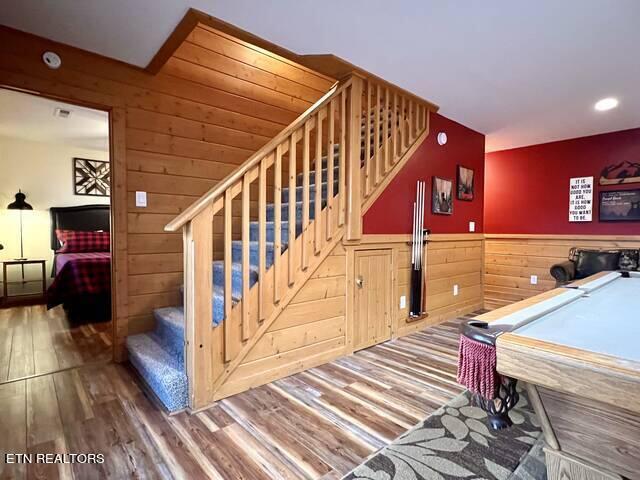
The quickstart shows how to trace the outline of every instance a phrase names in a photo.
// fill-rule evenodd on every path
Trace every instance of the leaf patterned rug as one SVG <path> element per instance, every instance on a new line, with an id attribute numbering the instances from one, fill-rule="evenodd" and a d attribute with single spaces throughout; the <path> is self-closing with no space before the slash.
<path id="1" fill-rule="evenodd" d="M 471 394 L 466 391 L 435 412 L 430 416 L 371 457 L 343 478 L 345 480 L 432 480 L 467 479 L 508 480 L 541 436 L 539 421 L 529 405 L 525 392 L 520 391 L 520 402 L 509 414 L 515 426 L 496 432 L 487 427 L 485 411 L 471 405 Z"/>

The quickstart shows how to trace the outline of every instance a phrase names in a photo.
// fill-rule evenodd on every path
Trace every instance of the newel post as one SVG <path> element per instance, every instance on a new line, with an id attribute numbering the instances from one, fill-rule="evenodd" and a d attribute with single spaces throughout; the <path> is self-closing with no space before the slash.
<path id="1" fill-rule="evenodd" d="M 213 202 L 186 224 L 183 230 L 184 250 L 184 273 L 185 289 L 184 296 L 185 318 L 185 362 L 189 385 L 189 405 L 193 410 L 210 403 L 212 398 L 211 388 L 213 381 L 212 369 L 213 357 L 212 321 L 213 241 Z"/>
<path id="2" fill-rule="evenodd" d="M 348 130 L 347 167 L 347 186 L 346 191 L 347 197 L 346 230 L 345 236 L 347 241 L 359 241 L 362 236 L 362 203 L 361 180 L 361 144 L 362 100 L 364 84 L 363 77 L 353 74 L 348 101 L 348 118 L 349 126 Z"/>

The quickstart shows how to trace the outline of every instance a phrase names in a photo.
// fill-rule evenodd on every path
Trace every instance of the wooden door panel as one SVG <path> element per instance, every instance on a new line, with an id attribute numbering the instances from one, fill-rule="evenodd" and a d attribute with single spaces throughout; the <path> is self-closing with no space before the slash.
<path id="1" fill-rule="evenodd" d="M 368 250 L 355 252 L 355 299 L 354 304 L 355 308 L 354 317 L 354 349 L 360 349 L 391 339 L 391 302 L 392 280 L 392 259 L 391 250 Z M 358 279 L 362 279 L 362 285 L 358 287 Z"/>

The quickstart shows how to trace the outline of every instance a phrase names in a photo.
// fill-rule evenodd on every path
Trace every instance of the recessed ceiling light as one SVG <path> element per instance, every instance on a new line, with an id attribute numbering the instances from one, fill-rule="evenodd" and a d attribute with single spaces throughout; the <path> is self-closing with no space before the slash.
<path id="1" fill-rule="evenodd" d="M 614 108 L 618 106 L 618 102 L 619 103 L 617 99 L 612 97 L 608 97 L 600 100 L 596 103 L 594 108 L 598 111 L 606 111 Z"/>

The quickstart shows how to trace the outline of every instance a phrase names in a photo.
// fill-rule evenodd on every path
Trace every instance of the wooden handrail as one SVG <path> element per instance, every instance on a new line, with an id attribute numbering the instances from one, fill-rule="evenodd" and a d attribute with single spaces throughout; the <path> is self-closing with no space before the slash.
<path id="1" fill-rule="evenodd" d="M 324 95 L 270 141 L 255 153 L 248 158 L 239 168 L 230 174 L 214 187 L 207 192 L 179 215 L 165 226 L 164 230 L 168 232 L 176 232 L 189 222 L 211 202 L 222 195 L 228 189 L 239 181 L 242 181 L 243 176 L 258 164 L 263 157 L 271 152 L 294 132 L 298 129 L 320 108 L 333 97 L 339 94 L 347 88 L 351 83 L 351 78 L 348 78 L 341 82 L 337 82 L 330 88 L 328 92 Z"/>

